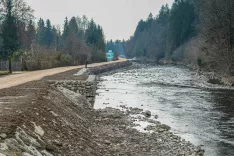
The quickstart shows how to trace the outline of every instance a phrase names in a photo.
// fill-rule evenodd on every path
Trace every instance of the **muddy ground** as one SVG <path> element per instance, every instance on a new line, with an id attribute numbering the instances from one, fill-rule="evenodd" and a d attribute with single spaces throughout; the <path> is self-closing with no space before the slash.
<path id="1" fill-rule="evenodd" d="M 0 156 L 38 156 L 42 155 L 49 156 L 53 155 L 58 156 L 136 156 L 153 156 L 198 155 L 204 155 L 202 150 L 182 140 L 178 137 L 172 134 L 167 127 L 162 127 L 160 123 L 155 123 L 154 127 L 150 127 L 151 133 L 141 133 L 132 127 L 137 126 L 134 123 L 135 118 L 128 116 L 136 113 L 133 111 L 128 111 L 124 112 L 116 109 L 108 108 L 104 110 L 93 110 L 87 102 L 85 98 L 78 94 L 63 88 L 57 88 L 51 87 L 47 80 L 81 79 L 85 80 L 85 77 L 74 77 L 73 75 L 78 70 L 73 70 L 67 72 L 44 78 L 43 80 L 31 82 L 18 86 L 0 90 Z M 142 120 L 148 120 L 144 116 Z"/>

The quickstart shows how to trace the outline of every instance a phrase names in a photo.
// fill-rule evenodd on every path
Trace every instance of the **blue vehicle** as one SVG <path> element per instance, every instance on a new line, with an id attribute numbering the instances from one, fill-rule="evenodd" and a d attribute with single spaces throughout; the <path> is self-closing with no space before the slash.
<path id="1" fill-rule="evenodd" d="M 109 50 L 107 54 L 106 52 L 107 61 L 113 61 L 114 59 L 114 54 L 112 50 Z"/>

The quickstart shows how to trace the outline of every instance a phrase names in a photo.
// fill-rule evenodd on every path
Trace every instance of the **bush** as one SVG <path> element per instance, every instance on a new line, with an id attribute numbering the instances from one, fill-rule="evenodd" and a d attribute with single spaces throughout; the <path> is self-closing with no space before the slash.
<path id="1" fill-rule="evenodd" d="M 29 71 L 35 70 L 48 69 L 52 68 L 65 66 L 74 65 L 73 59 L 70 55 L 57 52 L 54 50 L 38 46 L 36 46 L 32 51 L 26 52 L 23 55 L 22 63 L 23 69 L 24 70 L 31 70 Z"/>

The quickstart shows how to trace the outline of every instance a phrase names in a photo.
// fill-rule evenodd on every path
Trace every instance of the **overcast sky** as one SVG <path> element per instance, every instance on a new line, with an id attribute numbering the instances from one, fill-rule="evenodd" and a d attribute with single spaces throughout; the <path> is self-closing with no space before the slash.
<path id="1" fill-rule="evenodd" d="M 36 18 L 50 19 L 53 25 L 63 25 L 64 18 L 67 16 L 69 18 L 79 15 L 79 16 L 86 15 L 89 19 L 94 17 L 95 22 L 99 24 L 103 27 L 106 39 L 114 39 L 112 40 L 121 39 L 129 39 L 132 34 L 134 33 L 136 26 L 140 19 L 146 19 L 150 12 L 152 12 L 154 16 L 157 15 L 161 5 L 168 3 L 170 7 L 174 0 L 25 0 L 35 11 Z"/>

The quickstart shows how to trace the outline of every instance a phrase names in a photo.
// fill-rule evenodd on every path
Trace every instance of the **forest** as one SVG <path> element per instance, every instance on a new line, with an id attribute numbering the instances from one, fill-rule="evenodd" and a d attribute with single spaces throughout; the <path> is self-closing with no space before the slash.
<path id="1" fill-rule="evenodd" d="M 75 16 L 69 19 L 65 16 L 63 27 L 53 25 L 50 19 L 36 19 L 34 16 L 34 10 L 23 0 L 1 0 L 0 3 L 0 60 L 9 60 L 9 65 L 13 61 L 20 61 L 22 64 L 22 70 L 33 70 L 44 69 L 62 66 L 83 64 L 87 60 L 90 62 L 98 62 L 105 61 L 105 39 L 102 27 L 95 23 L 93 19 L 89 20 L 85 15 L 81 16 Z"/>
<path id="2" fill-rule="evenodd" d="M 164 61 L 165 62 L 180 62 L 184 64 L 195 66 L 202 70 L 216 72 L 225 75 L 234 75 L 234 0 L 175 0 L 170 9 L 168 5 L 162 6 L 157 16 L 155 16 L 150 13 L 146 20 L 140 20 L 134 33 L 128 41 L 108 41 L 106 48 L 115 50 L 121 45 L 122 52 L 129 58 L 136 57 L 148 60 L 154 62 Z"/>

